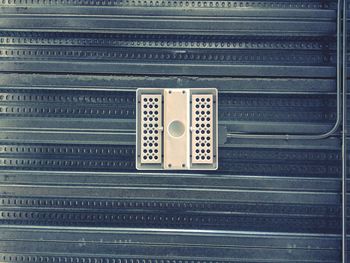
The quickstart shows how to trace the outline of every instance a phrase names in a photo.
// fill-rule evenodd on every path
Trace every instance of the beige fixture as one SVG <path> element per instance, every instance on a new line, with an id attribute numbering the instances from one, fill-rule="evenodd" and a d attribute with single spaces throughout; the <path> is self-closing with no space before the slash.
<path id="1" fill-rule="evenodd" d="M 213 88 L 193 89 L 155 89 L 151 88 L 147 89 L 137 89 L 137 117 L 136 168 L 140 170 L 157 170 L 161 169 L 186 170 L 209 170 L 218 168 L 218 148 L 217 107 L 218 103 L 217 90 Z"/>
<path id="2" fill-rule="evenodd" d="M 218 140 L 217 109 L 218 101 L 217 90 L 213 88 L 201 89 L 150 89 L 138 89 L 136 93 L 137 99 L 137 112 L 136 161 L 136 169 L 141 170 L 213 170 L 218 168 Z"/>

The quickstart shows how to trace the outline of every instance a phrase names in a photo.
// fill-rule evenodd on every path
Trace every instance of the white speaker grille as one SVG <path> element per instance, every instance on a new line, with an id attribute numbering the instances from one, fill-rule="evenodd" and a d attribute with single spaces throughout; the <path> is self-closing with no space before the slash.
<path id="1" fill-rule="evenodd" d="M 213 134 L 213 113 L 212 109 L 213 105 L 213 95 L 192 95 L 192 163 L 204 163 L 209 164 L 213 162 L 213 142 L 212 138 Z"/>
<path id="2" fill-rule="evenodd" d="M 141 159 L 141 163 L 161 163 L 162 161 L 161 155 L 162 143 L 161 127 L 162 117 L 162 95 L 142 95 L 141 98 Z"/>

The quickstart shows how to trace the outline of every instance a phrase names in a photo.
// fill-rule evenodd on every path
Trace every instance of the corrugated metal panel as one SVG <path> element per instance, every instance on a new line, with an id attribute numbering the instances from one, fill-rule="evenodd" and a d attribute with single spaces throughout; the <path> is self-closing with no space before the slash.
<path id="1" fill-rule="evenodd" d="M 342 154 L 342 128 L 322 140 L 237 138 L 235 134 L 321 134 L 331 130 L 337 119 L 337 86 L 346 75 L 337 75 L 337 49 L 347 62 L 350 55 L 338 48 L 337 38 L 343 30 L 336 27 L 341 10 L 333 0 L 214 1 L 156 0 L 1 0 L 0 7 L 0 262 L 7 262 L 195 263 L 224 262 L 340 262 L 342 245 Z M 219 92 L 219 170 L 215 172 L 136 172 L 135 166 L 135 90 L 139 87 L 166 88 L 192 88 L 215 87 Z"/>

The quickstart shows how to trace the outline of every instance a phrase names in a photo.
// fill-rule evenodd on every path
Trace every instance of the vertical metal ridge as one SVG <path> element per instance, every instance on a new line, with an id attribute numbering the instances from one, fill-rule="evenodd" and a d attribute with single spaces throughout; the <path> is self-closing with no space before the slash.
<path id="1" fill-rule="evenodd" d="M 343 105 L 342 112 L 343 112 L 342 117 L 342 263 L 348 263 L 347 246 L 347 173 L 348 169 L 347 164 L 347 55 L 346 57 L 347 51 L 347 1 L 345 0 L 343 2 L 343 20 L 342 27 L 343 25 L 342 44 L 342 49 L 343 53 L 342 58 L 342 84 L 343 88 L 342 101 Z"/>

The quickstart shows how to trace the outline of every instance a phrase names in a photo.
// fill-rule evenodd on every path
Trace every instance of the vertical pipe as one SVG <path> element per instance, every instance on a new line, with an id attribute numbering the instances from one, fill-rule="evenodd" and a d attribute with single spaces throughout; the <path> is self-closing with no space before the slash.
<path id="1" fill-rule="evenodd" d="M 347 25 L 347 0 L 343 0 L 343 25 L 342 52 L 342 79 L 343 93 L 342 101 L 343 105 L 342 128 L 342 187 L 342 262 L 347 263 L 347 179 L 347 144 L 346 140 L 347 134 Z"/>

